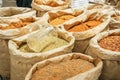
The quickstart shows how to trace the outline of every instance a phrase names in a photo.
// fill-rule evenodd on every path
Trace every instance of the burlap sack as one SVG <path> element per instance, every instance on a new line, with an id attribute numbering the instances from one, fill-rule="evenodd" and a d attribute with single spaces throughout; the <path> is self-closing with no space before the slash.
<path id="1" fill-rule="evenodd" d="M 116 29 L 120 29 L 120 11 L 118 10 L 114 10 L 112 15 L 111 16 L 112 19 L 111 20 L 109 24 L 110 31 L 111 30 Z"/>
<path id="2" fill-rule="evenodd" d="M 105 0 L 106 5 L 107 4 L 111 4 L 109 5 L 115 6 L 113 7 L 120 10 L 120 1 L 118 0 Z"/>
<path id="3" fill-rule="evenodd" d="M 40 24 L 38 22 L 34 22 L 34 23 L 28 25 L 21 28 L 12 29 L 4 30 L 0 30 L 0 65 L 1 63 L 0 68 L 0 75 L 4 77 L 9 77 L 10 75 L 10 61 L 9 63 L 10 59 L 8 58 L 10 58 L 9 54 L 8 45 L 7 46 L 8 40 L 9 40 L 13 38 L 14 38 L 24 35 L 28 33 L 32 33 L 31 32 L 39 29 L 39 26 L 37 26 L 34 24 L 38 24 L 36 25 Z M 6 22 L 11 22 L 9 20 Z M 12 20 L 11 17 L 10 20 Z M 14 20 L 16 20 L 15 18 Z M 1 26 L 1 22 L 0 24 Z"/>
<path id="4" fill-rule="evenodd" d="M 31 9 L 32 8 L 28 8 L 16 7 L 4 7 L 0 8 L 0 19 L 2 19 L 10 17 L 27 17 L 36 16 L 36 11 Z"/>
<path id="5" fill-rule="evenodd" d="M 45 22 L 49 24 L 49 22 L 53 20 L 58 17 L 65 15 L 72 15 L 76 17 L 77 17 L 84 13 L 86 11 L 82 10 L 78 10 L 72 9 L 67 9 L 65 10 L 59 10 L 51 11 L 43 15 L 43 17 L 42 17 L 45 21 Z M 62 25 L 67 22 L 67 21 L 59 25 L 53 27 L 56 27 Z M 73 18 L 71 19 L 70 20 L 75 19 Z M 51 26 L 52 26 L 52 25 L 51 24 Z M 68 20 L 68 21 L 69 21 L 69 20 Z"/>
<path id="6" fill-rule="evenodd" d="M 42 2 L 41 5 L 38 4 L 34 1 L 36 0 L 33 0 L 31 5 L 33 9 L 37 10 L 37 16 L 41 16 L 45 13 L 52 10 L 60 10 L 67 9 L 69 7 L 70 1 L 68 0 L 63 0 L 68 3 L 65 4 L 65 5 L 53 7 L 46 5 L 45 6 Z M 46 1 L 42 0 L 40 1 L 45 2 L 46 2 L 46 3 L 50 1 L 48 0 Z M 56 0 L 56 1 L 57 1 L 58 0 Z"/>
<path id="7" fill-rule="evenodd" d="M 94 20 L 95 19 L 103 21 L 101 24 L 91 29 L 81 32 L 69 32 L 72 33 L 75 38 L 76 42 L 75 40 L 75 45 L 73 51 L 76 52 L 80 52 L 84 53 L 86 49 L 88 46 L 89 41 L 91 38 L 92 37 L 96 35 L 98 33 L 106 29 L 108 24 L 110 21 L 110 16 L 109 15 L 98 12 L 98 11 L 91 10 L 89 11 L 88 11 L 85 13 L 81 15 L 75 19 L 67 22 L 62 26 L 61 25 L 62 30 L 65 30 L 66 31 L 64 27 L 71 27 L 75 25 L 77 25 L 77 24 L 82 22 L 82 23 L 89 19 Z"/>
<path id="8" fill-rule="evenodd" d="M 116 30 L 107 31 L 99 34 L 97 35 L 93 38 L 91 40 L 89 44 L 89 46 L 86 51 L 86 54 L 88 54 L 94 57 L 98 57 L 102 59 L 103 61 L 103 69 L 101 77 L 102 80 L 120 80 L 120 76 L 119 78 L 120 72 L 120 52 L 110 51 L 112 50 L 107 50 L 102 48 L 98 45 L 98 41 L 103 38 L 109 35 L 114 34 L 120 34 L 120 29 L 116 29 Z"/>
<path id="9" fill-rule="evenodd" d="M 65 61 L 71 59 L 81 59 L 86 60 L 93 63 L 94 65 L 95 63 L 95 68 L 92 69 L 83 73 L 81 73 L 66 80 L 97 80 L 101 73 L 102 65 L 102 64 L 101 60 L 97 59 L 93 59 L 92 57 L 79 53 L 69 53 L 71 54 L 67 54 L 52 58 L 45 60 L 41 62 L 36 63 L 29 71 L 25 78 L 25 80 L 30 80 L 32 76 L 32 75 L 36 70 L 41 68 L 52 63 L 56 63 L 57 61 L 57 63 L 63 61 Z"/>
<path id="10" fill-rule="evenodd" d="M 33 53 L 27 52 L 28 53 L 22 52 L 19 50 L 18 49 L 20 44 L 25 41 L 28 37 L 28 36 L 37 32 L 39 31 L 36 31 L 34 32 L 23 36 L 12 40 L 10 41 L 9 42 L 9 47 L 11 59 L 11 80 L 24 80 L 25 76 L 30 68 L 31 68 L 34 63 L 35 65 L 35 63 L 49 58 L 63 54 L 66 54 L 67 52 L 71 52 L 72 49 L 74 44 L 74 40 L 75 40 L 73 36 L 71 34 L 61 31 L 58 30 L 57 32 L 60 37 L 68 41 L 70 43 L 66 45 L 52 50 L 45 52 L 41 53 L 37 53 L 33 52 L 35 53 L 31 52 Z"/>

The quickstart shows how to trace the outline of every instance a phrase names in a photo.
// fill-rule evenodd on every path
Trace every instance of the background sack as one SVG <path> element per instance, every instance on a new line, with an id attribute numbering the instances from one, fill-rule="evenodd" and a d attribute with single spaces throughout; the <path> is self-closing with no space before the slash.
<path id="1" fill-rule="evenodd" d="M 9 77 L 10 75 L 10 60 L 9 57 L 10 59 L 8 47 L 7 43 L 8 45 L 8 40 L 10 40 L 10 39 L 18 37 L 26 34 L 31 33 L 31 32 L 39 29 L 39 26 L 34 25 L 39 23 L 38 22 L 34 22 L 34 23 L 28 25 L 18 29 L 19 28 L 14 29 L 4 30 L 0 30 L 0 45 L 1 43 L 0 48 L 0 65 L 1 63 L 0 68 L 0 75 L 4 77 Z M 11 22 L 9 20 L 6 22 Z M 11 17 L 10 20 L 12 20 Z"/>
<path id="2" fill-rule="evenodd" d="M 5 19 L 9 17 L 9 18 L 12 17 L 27 17 L 36 16 L 36 11 L 31 9 L 32 8 L 28 8 L 16 7 L 4 7 L 0 8 L 0 19 Z"/>
<path id="3" fill-rule="evenodd" d="M 66 4 L 61 6 L 53 7 L 46 5 L 41 5 L 43 4 L 40 5 L 36 3 L 35 4 L 35 0 L 33 0 L 31 6 L 32 4 L 32 8 L 36 10 L 37 10 L 37 16 L 41 16 L 45 13 L 52 10 L 60 10 L 67 9 L 68 8 L 70 3 L 69 2 L 68 0 L 64 0 L 69 3 Z M 41 0 L 43 1 L 45 0 Z M 48 1 L 49 1 L 50 0 L 48 0 Z M 56 0 L 56 1 L 57 1 L 58 0 Z"/>
<path id="4" fill-rule="evenodd" d="M 74 40 L 75 40 L 73 36 L 71 34 L 61 31 L 57 31 L 58 35 L 62 38 L 70 42 L 69 43 L 69 44 L 66 45 L 52 50 L 42 53 L 31 53 L 27 52 L 27 53 L 22 52 L 19 50 L 18 49 L 20 44 L 26 40 L 28 36 L 37 32 L 36 30 L 35 32 L 31 33 L 15 39 L 10 41 L 9 42 L 9 47 L 11 59 L 11 80 L 24 80 L 25 76 L 30 68 L 31 68 L 34 63 L 35 65 L 35 63 L 49 58 L 63 54 L 65 54 L 69 52 L 71 52 L 72 49 L 74 44 Z"/>
<path id="5" fill-rule="evenodd" d="M 102 59 L 103 61 L 103 69 L 101 77 L 103 80 L 119 80 L 120 78 L 118 75 L 120 74 L 120 52 L 117 52 L 104 49 L 99 46 L 98 43 L 99 40 L 109 35 L 114 34 L 120 34 L 120 29 L 116 29 L 116 30 L 107 31 L 99 34 L 95 36 L 95 37 L 91 39 L 89 46 L 86 51 L 86 54 L 90 55 L 94 57 L 98 57 Z"/>
<path id="6" fill-rule="evenodd" d="M 96 67 L 90 70 L 83 73 L 81 73 L 66 80 L 97 80 L 101 73 L 102 66 L 102 62 L 98 59 L 93 59 L 92 57 L 79 53 L 70 53 L 68 54 L 67 54 L 56 57 L 45 60 L 41 62 L 36 63 L 29 71 L 25 78 L 25 80 L 30 80 L 32 76 L 33 73 L 39 68 L 40 70 L 40 68 L 49 64 L 59 62 L 68 60 L 73 59 L 81 59 L 86 60 L 90 62 L 95 64 L 96 66 Z"/>

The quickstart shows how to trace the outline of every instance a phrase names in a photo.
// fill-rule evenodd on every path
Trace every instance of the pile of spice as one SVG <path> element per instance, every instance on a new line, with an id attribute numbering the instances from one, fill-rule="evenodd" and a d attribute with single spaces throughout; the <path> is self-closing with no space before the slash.
<path id="1" fill-rule="evenodd" d="M 37 71 L 33 73 L 31 80 L 65 80 L 72 77 L 76 75 L 87 71 L 95 67 L 94 64 L 91 63 L 85 60 L 79 59 L 71 59 L 73 60 L 69 60 L 58 63 L 52 63 L 48 65 L 46 65 L 46 66 L 42 68 L 37 70 Z"/>
<path id="2" fill-rule="evenodd" d="M 58 17 L 49 22 L 52 26 L 56 26 L 61 24 L 75 17 L 74 15 L 65 15 Z"/>
<path id="3" fill-rule="evenodd" d="M 102 48 L 114 51 L 119 52 L 120 52 L 120 35 L 115 35 L 117 36 L 108 36 L 104 38 L 99 41 L 99 44 Z"/>
<path id="4" fill-rule="evenodd" d="M 80 32 L 88 30 L 93 28 L 97 26 L 102 23 L 102 21 L 94 20 L 90 20 L 92 21 L 83 22 L 85 23 L 80 23 L 76 25 L 70 27 L 68 26 L 64 26 L 65 29 L 70 32 Z"/>
<path id="5" fill-rule="evenodd" d="M 68 3 L 63 0 L 58 0 L 60 1 L 54 0 L 35 0 L 34 2 L 40 5 L 47 5 L 53 7 L 62 6 L 66 4 L 66 3 Z"/>
<path id="6" fill-rule="evenodd" d="M 34 18 L 26 18 L 24 19 L 20 19 L 19 21 L 15 22 L 13 22 L 9 24 L 6 26 L 4 26 L 0 25 L 0 29 L 3 30 L 11 29 L 20 28 L 25 26 L 36 21 L 35 20 Z"/>

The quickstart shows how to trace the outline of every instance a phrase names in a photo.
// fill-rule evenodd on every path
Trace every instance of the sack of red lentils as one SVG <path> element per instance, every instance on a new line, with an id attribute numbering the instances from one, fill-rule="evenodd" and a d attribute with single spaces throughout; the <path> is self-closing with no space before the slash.
<path id="1" fill-rule="evenodd" d="M 99 76 L 100 76 L 103 64 L 101 60 L 97 59 L 95 59 L 87 55 L 86 55 L 79 53 L 71 53 L 67 54 L 59 56 L 45 60 L 37 63 L 30 69 L 25 78 L 25 80 L 98 80 Z"/>
<path id="2" fill-rule="evenodd" d="M 3 77 L 9 77 L 10 75 L 10 68 L 9 70 L 10 66 L 10 61 L 9 63 L 10 59 L 8 58 L 10 58 L 9 54 L 8 45 L 7 46 L 8 40 L 9 40 L 13 38 L 15 38 L 26 34 L 39 29 L 39 27 L 37 26 L 32 25 L 35 23 L 36 23 L 37 19 L 33 17 L 28 17 L 30 18 L 12 18 L 0 19 L 0 65 L 1 63 L 0 68 L 0 75 Z"/>
<path id="3" fill-rule="evenodd" d="M 89 44 L 89 46 L 86 51 L 86 54 L 90 55 L 94 57 L 98 57 L 102 59 L 103 61 L 103 69 L 101 77 L 102 80 L 120 80 L 120 29 L 116 29 L 116 30 L 105 31 L 105 32 L 100 33 L 93 38 L 91 40 Z"/>
<path id="4" fill-rule="evenodd" d="M 53 27 L 49 27 L 47 28 L 42 28 L 39 30 L 23 36 L 12 40 L 10 41 L 9 42 L 9 48 L 11 59 L 11 80 L 24 80 L 25 76 L 30 68 L 31 68 L 34 63 L 35 65 L 35 63 L 52 57 L 68 53 L 69 52 L 71 52 L 74 45 L 74 40 L 75 40 L 73 36 L 71 36 L 73 35 L 66 32 L 52 29 L 54 28 Z"/>
<path id="5" fill-rule="evenodd" d="M 77 17 L 74 19 L 65 23 L 62 27 L 61 25 L 62 30 L 64 30 L 68 32 L 72 33 L 75 38 L 76 42 L 75 40 L 75 45 L 73 51 L 76 52 L 80 52 L 84 53 L 86 49 L 88 46 L 89 40 L 94 36 L 107 28 L 107 26 L 110 21 L 110 16 L 106 14 L 104 14 L 100 12 L 93 10 L 89 10 L 91 11 L 88 11 L 78 17 Z"/>
<path id="6" fill-rule="evenodd" d="M 116 29 L 120 29 L 120 11 L 118 10 L 114 10 L 113 14 L 111 16 L 111 20 L 109 26 L 109 27 L 111 30 Z"/>
<path id="7" fill-rule="evenodd" d="M 0 8 L 0 19 L 2 19 L 10 17 L 27 17 L 36 16 L 36 11 L 31 9 L 32 8 L 28 8 L 16 7 L 4 7 Z"/>
<path id="8" fill-rule="evenodd" d="M 69 7 L 70 1 L 68 0 L 33 0 L 31 6 L 32 4 L 32 8 L 36 10 L 37 10 L 37 16 L 41 16 L 45 13 L 52 10 L 60 10 L 67 9 Z"/>
<path id="9" fill-rule="evenodd" d="M 75 10 L 71 9 L 68 9 L 64 10 L 59 10 L 51 11 L 45 14 L 44 14 L 42 18 L 46 20 L 44 21 L 54 27 L 58 27 L 59 25 L 63 25 L 64 23 L 77 17 L 84 13 L 84 10 Z"/>

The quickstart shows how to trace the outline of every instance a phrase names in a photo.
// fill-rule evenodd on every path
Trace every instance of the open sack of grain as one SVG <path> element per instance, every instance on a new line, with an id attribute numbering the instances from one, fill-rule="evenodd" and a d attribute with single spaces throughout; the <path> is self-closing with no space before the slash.
<path id="1" fill-rule="evenodd" d="M 95 36 L 95 37 L 91 39 L 88 49 L 86 50 L 86 54 L 91 55 L 91 56 L 101 58 L 103 61 L 103 69 L 101 77 L 102 80 L 120 80 L 120 29 L 115 29 L 117 30 L 112 30 L 103 32 Z"/>
<path id="2" fill-rule="evenodd" d="M 36 11 L 31 9 L 32 8 L 28 8 L 16 7 L 4 7 L 0 8 L 0 19 L 3 19 L 9 17 L 25 17 L 36 16 Z"/>
<path id="3" fill-rule="evenodd" d="M 71 53 L 67 54 L 59 56 L 45 60 L 41 62 L 36 63 L 29 71 L 25 78 L 25 80 L 97 80 L 99 77 L 101 73 L 101 71 L 103 64 L 101 60 L 92 58 L 92 57 L 79 53 Z"/>
<path id="4" fill-rule="evenodd" d="M 113 7 L 120 10 L 120 0 L 105 0 L 105 3 L 110 5 L 115 6 Z"/>
<path id="5" fill-rule="evenodd" d="M 119 10 L 115 10 L 114 8 L 113 14 L 111 16 L 111 21 L 109 25 L 109 26 L 111 30 L 116 29 L 120 29 L 120 11 Z"/>
<path id="6" fill-rule="evenodd" d="M 45 13 L 52 10 L 60 10 L 67 9 L 69 7 L 70 1 L 68 0 L 33 0 L 31 6 L 32 4 L 32 8 L 36 10 L 37 10 L 37 16 L 41 16 Z"/>
<path id="7" fill-rule="evenodd" d="M 31 9 L 20 8 L 0 8 L 1 9 L 3 9 L 0 12 L 1 17 L 0 18 L 0 45 L 1 43 L 0 48 L 0 65 L 1 63 L 0 68 L 0 75 L 3 77 L 9 77 L 10 75 L 10 58 L 8 49 L 8 45 L 7 44 L 9 39 L 10 39 L 21 36 L 25 34 L 29 33 L 38 29 L 39 29 L 39 27 L 33 26 L 32 26 L 38 19 L 34 16 L 36 16 L 35 14 L 36 12 L 31 10 Z M 18 14 L 11 16 L 8 15 L 11 15 L 13 14 L 11 13 L 9 13 L 10 12 L 12 11 L 9 11 L 11 9 L 16 9 L 16 11 L 20 9 L 22 9 Z M 22 12 L 23 9 L 23 13 L 24 12 L 25 12 L 27 13 L 20 14 L 20 12 Z M 8 14 L 7 15 L 7 10 L 8 12 Z M 9 17 L 5 17 L 7 16 L 9 16 Z M 28 11 L 28 14 L 27 12 Z M 29 12 L 30 11 L 32 12 Z"/>
<path id="8" fill-rule="evenodd" d="M 77 17 L 84 13 L 84 10 L 75 10 L 71 9 L 67 9 L 65 10 L 59 10 L 51 11 L 45 14 L 44 14 L 42 18 L 45 19 L 45 22 L 50 24 L 51 26 L 56 27 L 60 25 L 63 25 L 64 23 Z"/>
<path id="9" fill-rule="evenodd" d="M 30 68 L 31 68 L 34 63 L 35 65 L 35 63 L 52 57 L 60 55 L 65 54 L 72 51 L 74 44 L 74 40 L 75 40 L 73 36 L 71 36 L 73 35 L 63 31 L 55 30 L 51 27 L 47 28 L 44 28 L 39 30 L 23 36 L 12 40 L 10 41 L 9 42 L 9 47 L 11 58 L 11 80 L 24 80 L 25 76 Z"/>
<path id="10" fill-rule="evenodd" d="M 108 24 L 110 21 L 110 16 L 106 14 L 104 14 L 95 10 L 92 10 L 88 11 L 76 18 L 67 22 L 62 26 L 60 26 L 61 29 L 66 31 L 72 33 L 75 38 L 76 42 L 75 40 L 75 45 L 73 51 L 76 52 L 80 52 L 84 53 L 86 49 L 88 46 L 89 40 L 98 33 L 106 29 Z"/>

